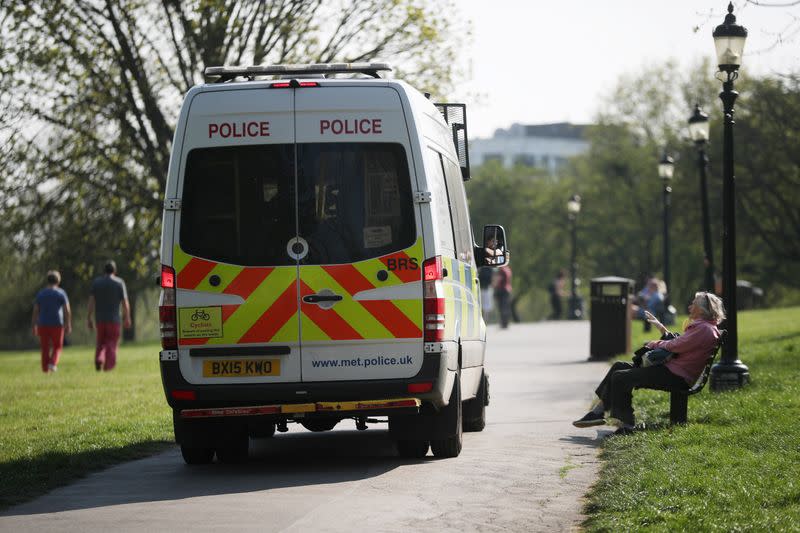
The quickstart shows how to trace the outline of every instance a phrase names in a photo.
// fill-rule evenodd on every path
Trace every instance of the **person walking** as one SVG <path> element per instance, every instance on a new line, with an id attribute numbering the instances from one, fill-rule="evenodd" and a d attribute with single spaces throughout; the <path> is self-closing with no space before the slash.
<path id="1" fill-rule="evenodd" d="M 494 282 L 494 296 L 499 315 L 500 323 L 501 328 L 507 328 L 511 317 L 512 275 L 511 268 L 507 265 L 503 265 L 496 270 Z"/>
<path id="2" fill-rule="evenodd" d="M 33 305 L 32 330 L 33 335 L 39 337 L 41 349 L 41 367 L 43 372 L 48 373 L 57 371 L 57 366 L 63 347 L 65 333 L 70 335 L 72 327 L 71 309 L 66 292 L 59 287 L 61 279 L 59 271 L 52 270 L 47 273 L 47 286 L 38 292 Z"/>
<path id="3" fill-rule="evenodd" d="M 566 272 L 561 268 L 557 273 L 555 277 L 548 286 L 548 292 L 550 296 L 551 311 L 550 320 L 560 320 L 562 315 L 562 299 L 564 295 L 564 289 L 566 278 Z"/>
<path id="4" fill-rule="evenodd" d="M 487 266 L 483 266 L 478 269 L 478 276 L 481 294 L 482 310 L 485 319 L 488 319 L 489 314 L 493 309 L 492 283 L 493 271 L 492 267 Z"/>
<path id="5" fill-rule="evenodd" d="M 120 304 L 122 308 L 122 325 L 127 329 L 131 327 L 130 306 L 124 281 L 116 275 L 116 265 L 113 260 L 109 260 L 104 267 L 105 274 L 96 278 L 91 285 L 88 306 L 88 326 L 90 330 L 94 330 L 96 321 L 96 342 L 95 365 L 96 370 L 110 371 L 115 367 L 117 350 L 120 337 Z"/>

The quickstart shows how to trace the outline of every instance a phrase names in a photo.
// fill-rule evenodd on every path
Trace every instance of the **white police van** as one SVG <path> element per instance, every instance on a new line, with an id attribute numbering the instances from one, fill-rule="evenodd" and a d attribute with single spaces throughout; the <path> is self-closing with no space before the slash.
<path id="1" fill-rule="evenodd" d="M 359 430 L 386 419 L 401 456 L 422 457 L 431 449 L 436 457 L 458 456 L 463 431 L 482 431 L 489 397 L 484 361 L 486 330 L 481 311 L 477 266 L 506 264 L 509 259 L 503 227 L 485 226 L 482 242 L 498 242 L 492 251 L 474 244 L 463 180 L 469 179 L 465 105 L 434 103 L 404 82 L 379 78 L 385 63 L 211 67 L 205 73 L 217 81 L 192 88 L 186 96 L 176 129 L 167 182 L 161 244 L 160 365 L 167 401 L 173 410 L 175 434 L 187 464 L 246 459 L 249 437 L 268 437 L 296 422 L 313 431 L 331 430 L 341 419 L 354 419 Z"/>

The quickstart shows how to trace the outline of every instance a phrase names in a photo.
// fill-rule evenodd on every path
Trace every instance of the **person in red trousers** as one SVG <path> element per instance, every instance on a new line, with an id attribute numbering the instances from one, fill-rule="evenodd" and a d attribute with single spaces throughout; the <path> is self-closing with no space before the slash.
<path id="1" fill-rule="evenodd" d="M 92 282 L 88 304 L 88 326 L 90 330 L 95 329 L 94 319 L 96 322 L 96 342 L 95 365 L 96 370 L 110 371 L 115 367 L 117 350 L 120 337 L 121 325 L 127 329 L 131 327 L 130 308 L 125 282 L 116 275 L 116 263 L 111 259 L 104 267 L 104 275 L 98 277 Z M 122 322 L 120 318 L 120 307 L 122 307 Z"/>
<path id="2" fill-rule="evenodd" d="M 39 337 L 41 348 L 41 367 L 43 372 L 48 373 L 57 371 L 57 366 L 62 351 L 65 333 L 70 334 L 72 329 L 71 318 L 71 310 L 66 292 L 59 287 L 61 279 L 59 271 L 52 270 L 47 273 L 47 285 L 37 293 L 33 306 L 32 323 L 32 334 Z"/>

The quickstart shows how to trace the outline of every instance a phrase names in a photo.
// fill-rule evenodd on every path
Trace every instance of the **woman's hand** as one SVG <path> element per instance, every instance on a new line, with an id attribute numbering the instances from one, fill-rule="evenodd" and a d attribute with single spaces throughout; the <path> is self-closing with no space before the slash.
<path id="1" fill-rule="evenodd" d="M 666 327 L 651 313 L 645 309 L 644 313 L 645 319 L 653 326 L 657 329 L 663 334 L 668 331 Z"/>

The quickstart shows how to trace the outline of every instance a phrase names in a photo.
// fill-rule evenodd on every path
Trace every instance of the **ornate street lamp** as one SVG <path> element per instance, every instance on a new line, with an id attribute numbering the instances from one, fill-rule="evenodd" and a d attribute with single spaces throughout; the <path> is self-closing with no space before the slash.
<path id="1" fill-rule="evenodd" d="M 669 231 L 671 195 L 672 190 L 670 186 L 674 171 L 674 160 L 665 150 L 658 164 L 658 174 L 663 183 L 663 271 L 664 281 L 667 287 L 667 293 L 665 296 L 665 309 L 669 304 L 669 295 L 671 290 L 670 249 Z"/>
<path id="2" fill-rule="evenodd" d="M 698 151 L 698 158 L 697 162 L 700 176 L 700 184 L 702 219 L 705 269 L 703 287 L 707 292 L 715 292 L 714 267 L 708 202 L 707 181 L 707 173 L 708 159 L 705 150 L 709 137 L 709 122 L 708 115 L 696 104 L 694 111 L 688 122 L 690 136 Z"/>
<path id="3" fill-rule="evenodd" d="M 577 217 L 581 208 L 581 197 L 574 193 L 567 203 L 567 211 L 571 226 L 572 251 L 571 252 L 571 292 L 569 302 L 569 307 L 568 318 L 576 320 L 582 318 L 582 304 L 577 294 L 577 280 L 576 276 L 577 264 L 576 256 L 577 250 Z"/>
<path id="4" fill-rule="evenodd" d="M 749 381 L 749 370 L 738 358 L 738 333 L 736 295 L 735 205 L 734 148 L 733 138 L 734 104 L 738 94 L 734 89 L 734 82 L 737 78 L 748 30 L 736 22 L 731 1 L 723 24 L 717 26 L 713 33 L 719 68 L 717 76 L 723 83 L 723 89 L 720 95 L 724 108 L 723 151 L 723 295 L 727 316 L 724 327 L 727 331 L 727 338 L 722 350 L 721 362 L 712 367 L 710 378 L 711 389 L 715 391 L 740 388 Z"/>

